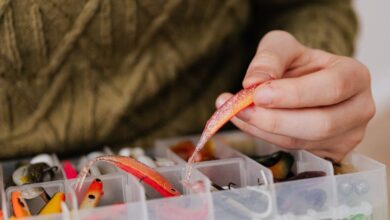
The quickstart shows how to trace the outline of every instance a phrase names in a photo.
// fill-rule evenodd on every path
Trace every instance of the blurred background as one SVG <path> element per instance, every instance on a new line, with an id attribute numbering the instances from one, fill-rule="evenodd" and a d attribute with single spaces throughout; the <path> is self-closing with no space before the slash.
<path id="1" fill-rule="evenodd" d="M 366 136 L 362 143 L 358 146 L 357 151 L 369 156 L 387 165 L 388 191 L 389 199 L 390 197 L 390 177 L 389 173 L 390 161 L 390 27 L 387 22 L 390 21 L 390 15 L 388 12 L 390 8 L 390 0 L 384 0 L 370 1 L 364 0 L 355 0 L 355 7 L 360 19 L 360 33 L 357 45 L 357 49 L 355 55 L 356 58 L 368 66 L 372 75 L 372 85 L 373 93 L 377 108 L 377 113 L 367 128 Z"/>

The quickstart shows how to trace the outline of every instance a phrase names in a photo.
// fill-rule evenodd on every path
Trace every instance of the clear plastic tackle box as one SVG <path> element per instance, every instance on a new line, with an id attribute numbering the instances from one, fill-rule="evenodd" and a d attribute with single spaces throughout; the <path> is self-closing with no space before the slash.
<path id="1" fill-rule="evenodd" d="M 354 166 L 357 172 L 338 175 L 334 175 L 333 165 L 328 161 L 302 150 L 288 151 L 296 159 L 292 170 L 296 173 L 307 171 L 323 171 L 326 176 L 316 178 L 274 183 L 272 171 L 245 155 L 265 155 L 280 150 L 275 146 L 238 131 L 220 133 L 213 138 L 215 145 L 214 154 L 219 159 L 196 163 L 190 180 L 192 184 L 200 183 L 201 190 L 186 187 L 181 182 L 184 176 L 184 170 L 186 162 L 170 150 L 170 146 L 182 140 L 191 140 L 196 142 L 199 136 L 190 136 L 160 140 L 156 141 L 154 148 L 148 152 L 154 156 L 168 158 L 174 161 L 176 165 L 156 168 L 156 170 L 169 180 L 182 195 L 178 197 L 163 198 L 149 186 L 113 166 L 98 162 L 92 169 L 80 193 L 76 193 L 74 186 L 76 179 L 67 180 L 61 164 L 56 155 L 51 155 L 55 165 L 61 168 L 55 177 L 53 181 L 12 187 L 9 181 L 17 161 L 2 162 L 0 172 L 1 203 L 4 219 L 8 219 L 12 215 L 11 198 L 11 193 L 16 190 L 21 190 L 31 187 L 43 187 L 50 196 L 59 191 L 65 192 L 65 202 L 62 206 L 62 214 L 34 216 L 27 219 L 187 219 L 271 219 L 275 220 L 290 219 L 302 219 L 373 220 L 388 220 L 386 170 L 384 165 L 363 155 L 353 152 L 346 158 L 347 162 Z M 91 181 L 97 177 L 103 181 L 103 196 L 97 208 L 80 210 L 79 205 L 81 197 Z M 213 190 L 213 183 L 222 186 L 235 186 L 228 189 L 219 191 Z M 104 154 L 114 154 L 111 149 L 105 147 Z"/>

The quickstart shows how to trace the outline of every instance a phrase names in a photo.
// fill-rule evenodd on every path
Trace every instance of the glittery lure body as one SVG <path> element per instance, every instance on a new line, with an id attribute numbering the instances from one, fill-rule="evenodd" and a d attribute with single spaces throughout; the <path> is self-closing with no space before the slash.
<path id="1" fill-rule="evenodd" d="M 258 85 L 254 85 L 246 89 L 243 89 L 226 101 L 223 105 L 218 108 L 207 122 L 204 129 L 199 141 L 197 144 L 196 149 L 188 161 L 186 169 L 186 176 L 185 181 L 189 181 L 191 173 L 192 165 L 198 153 L 209 139 L 225 124 L 233 117 L 242 110 L 253 104 L 253 95 L 255 90 Z"/>
<path id="2" fill-rule="evenodd" d="M 79 174 L 78 180 L 76 184 L 76 190 L 80 190 L 83 183 L 87 175 L 89 170 L 95 163 L 99 161 L 103 161 L 112 164 L 126 172 L 131 174 L 137 178 L 141 181 L 144 182 L 152 187 L 164 197 L 168 197 L 177 196 L 181 194 L 176 190 L 170 182 L 155 170 L 140 162 L 134 159 L 128 157 L 113 155 L 107 155 L 98 157 L 91 161 L 83 168 Z"/>

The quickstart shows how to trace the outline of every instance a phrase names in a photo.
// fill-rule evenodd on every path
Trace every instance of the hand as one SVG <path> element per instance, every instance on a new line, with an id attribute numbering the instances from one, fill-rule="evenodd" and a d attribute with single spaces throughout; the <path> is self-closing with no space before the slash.
<path id="1" fill-rule="evenodd" d="M 272 31 L 265 35 L 258 47 L 257 52 L 249 66 L 242 86 L 246 88 L 252 85 L 262 83 L 257 87 L 253 97 L 255 105 L 240 112 L 232 121 L 237 127 L 246 132 L 282 147 L 290 149 L 305 149 L 317 155 L 339 161 L 363 139 L 366 127 L 369 121 L 375 113 L 375 108 L 370 87 L 370 75 L 368 69 L 362 64 L 352 58 L 335 55 L 320 50 L 308 48 L 299 43 L 293 36 L 286 32 L 280 31 Z M 226 93 L 219 96 L 216 102 L 217 108 L 232 96 Z"/>

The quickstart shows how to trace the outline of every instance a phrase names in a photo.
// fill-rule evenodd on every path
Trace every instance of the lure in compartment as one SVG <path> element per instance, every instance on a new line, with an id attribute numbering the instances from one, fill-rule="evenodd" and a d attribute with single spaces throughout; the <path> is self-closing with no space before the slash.
<path id="1" fill-rule="evenodd" d="M 267 167 L 271 170 L 275 180 L 279 181 L 283 181 L 287 178 L 291 176 L 292 176 L 292 168 L 294 161 L 294 157 L 290 154 L 286 152 L 282 151 L 278 151 L 274 153 L 269 155 L 260 156 L 256 156 L 250 157 L 259 163 Z"/>
<path id="2" fill-rule="evenodd" d="M 83 168 L 79 174 L 79 177 L 75 186 L 76 191 L 77 189 L 79 192 L 91 167 L 97 162 L 101 161 L 112 164 L 126 172 L 132 174 L 142 182 L 144 182 L 149 185 L 162 195 L 162 196 L 167 197 L 176 196 L 180 195 L 179 191 L 175 189 L 171 183 L 164 177 L 159 173 L 153 169 L 142 163 L 134 159 L 128 157 L 109 155 L 98 157 L 91 161 Z"/>
<path id="3" fill-rule="evenodd" d="M 196 148 L 192 141 L 188 140 L 185 140 L 171 146 L 170 149 L 176 154 L 184 160 L 188 160 L 194 152 Z M 215 146 L 214 142 L 210 141 L 209 140 L 199 152 L 195 158 L 195 162 L 205 161 L 214 160 L 219 159 L 213 155 L 215 155 L 214 151 L 215 147 Z"/>
<path id="4" fill-rule="evenodd" d="M 17 185 L 22 185 L 26 184 L 44 182 L 48 181 L 53 180 L 56 173 L 59 167 L 55 166 L 51 167 L 45 163 L 41 162 L 40 163 L 24 165 L 20 167 L 15 170 L 12 176 L 13 182 Z"/>
<path id="5" fill-rule="evenodd" d="M 62 212 L 61 203 L 65 201 L 65 194 L 62 192 L 57 192 L 51 199 L 41 210 L 38 215 L 55 214 L 60 213 Z"/>
<path id="6" fill-rule="evenodd" d="M 86 191 L 85 195 L 84 196 L 80 205 L 80 209 L 83 209 L 92 208 L 96 207 L 99 203 L 103 194 L 103 183 L 100 179 L 96 178 L 97 179 L 94 179 Z"/>
<path id="7" fill-rule="evenodd" d="M 118 151 L 118 155 L 126 157 L 130 157 L 135 159 L 143 163 L 152 168 L 168 166 L 172 166 L 175 165 L 175 162 L 166 158 L 158 157 L 154 158 L 147 155 L 146 155 L 144 150 L 140 147 L 132 147 L 134 148 L 128 147 L 123 147 Z"/>
<path id="8" fill-rule="evenodd" d="M 64 162 L 63 160 L 63 168 L 67 179 L 72 179 L 77 178 L 77 172 L 75 168 L 69 161 L 65 160 Z"/>
<path id="9" fill-rule="evenodd" d="M 22 198 L 21 193 L 20 191 L 13 191 L 11 195 L 11 199 L 12 207 L 14 215 L 16 218 L 25 217 L 31 216 L 31 213 L 27 204 L 25 200 Z"/>

